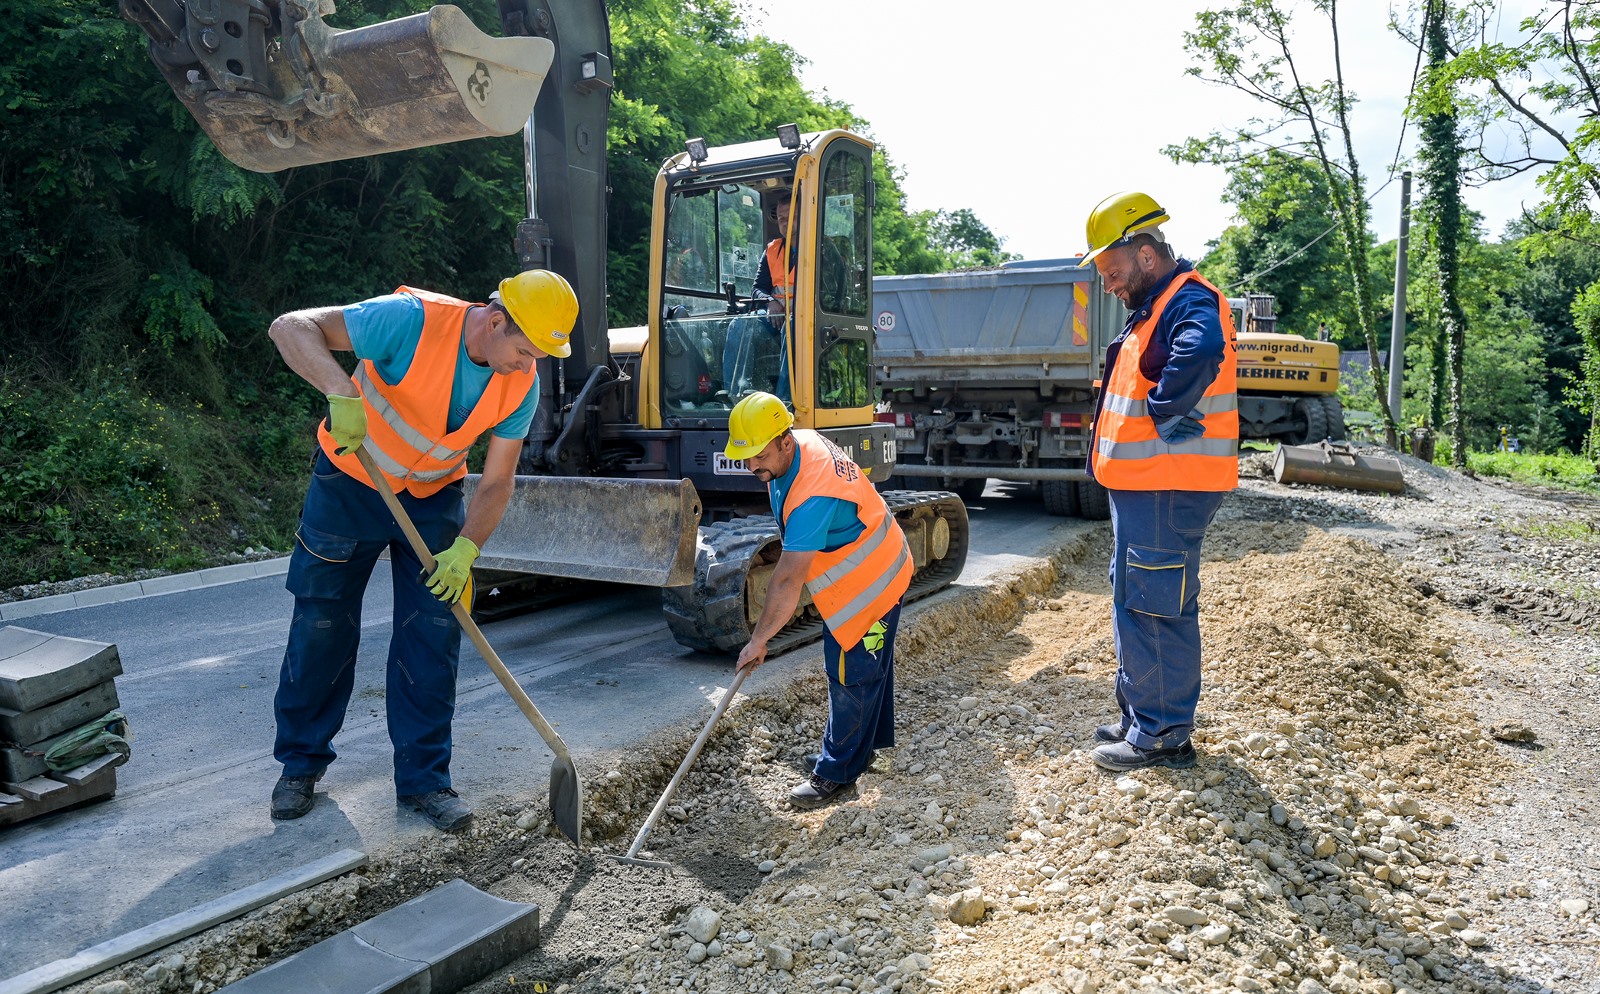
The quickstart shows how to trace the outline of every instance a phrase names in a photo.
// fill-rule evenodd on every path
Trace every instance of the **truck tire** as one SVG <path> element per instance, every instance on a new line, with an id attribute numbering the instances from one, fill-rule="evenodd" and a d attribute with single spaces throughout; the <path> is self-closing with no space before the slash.
<path id="1" fill-rule="evenodd" d="M 1326 422 L 1326 437 L 1334 441 L 1343 441 L 1347 439 L 1347 428 L 1345 422 L 1342 404 L 1335 395 L 1325 395 L 1321 400 Z"/>
<path id="2" fill-rule="evenodd" d="M 1292 445 L 1314 444 L 1327 437 L 1327 420 L 1321 397 L 1308 397 L 1297 400 L 1294 405 L 1294 426 L 1285 437 L 1285 441 Z"/>
<path id="3" fill-rule="evenodd" d="M 1110 498 L 1105 488 L 1095 480 L 1084 480 L 1075 482 L 1080 514 L 1086 520 L 1109 520 L 1111 516 Z"/>
<path id="4" fill-rule="evenodd" d="M 1042 482 L 1042 498 L 1046 510 L 1050 515 L 1069 517 L 1077 516 L 1080 512 L 1077 481 L 1046 480 Z"/>

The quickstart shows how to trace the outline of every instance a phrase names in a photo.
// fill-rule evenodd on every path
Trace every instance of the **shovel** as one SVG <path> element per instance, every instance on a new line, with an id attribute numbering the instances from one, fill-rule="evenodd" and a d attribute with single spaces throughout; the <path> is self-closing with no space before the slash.
<path id="1" fill-rule="evenodd" d="M 676 789 L 703 747 L 716 723 L 726 710 L 750 669 L 740 671 L 693 744 L 625 855 L 610 857 L 621 862 L 650 867 L 668 868 L 670 864 L 664 861 L 642 859 L 637 856 L 651 830 L 665 810 Z"/>
<path id="2" fill-rule="evenodd" d="M 573 843 L 581 846 L 582 806 L 582 785 L 566 745 L 520 686 L 474 622 L 466 605 L 458 600 L 452 607 L 452 612 L 499 681 L 555 755 L 550 772 L 549 800 L 552 816 L 559 830 Z M 360 462 L 402 529 L 415 553 L 426 570 L 434 569 L 435 561 L 397 497 L 363 446 L 355 450 Z"/>

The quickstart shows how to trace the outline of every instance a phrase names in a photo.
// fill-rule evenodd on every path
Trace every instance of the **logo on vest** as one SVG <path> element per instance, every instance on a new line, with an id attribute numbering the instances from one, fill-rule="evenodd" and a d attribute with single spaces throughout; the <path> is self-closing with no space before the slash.
<path id="1" fill-rule="evenodd" d="M 827 449 L 833 461 L 835 474 L 844 480 L 853 481 L 859 476 L 859 468 L 850 458 L 836 443 L 824 436 L 821 440 Z"/>

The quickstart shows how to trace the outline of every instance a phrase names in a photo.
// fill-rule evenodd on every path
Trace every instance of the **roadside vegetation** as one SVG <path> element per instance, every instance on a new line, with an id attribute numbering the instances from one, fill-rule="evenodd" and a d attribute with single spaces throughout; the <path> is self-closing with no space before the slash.
<path id="1" fill-rule="evenodd" d="M 1568 453 L 1543 454 L 1496 451 L 1468 453 L 1468 460 L 1471 470 L 1479 476 L 1502 477 L 1526 483 L 1590 492 L 1600 492 L 1600 476 L 1593 462 L 1586 458 Z"/>

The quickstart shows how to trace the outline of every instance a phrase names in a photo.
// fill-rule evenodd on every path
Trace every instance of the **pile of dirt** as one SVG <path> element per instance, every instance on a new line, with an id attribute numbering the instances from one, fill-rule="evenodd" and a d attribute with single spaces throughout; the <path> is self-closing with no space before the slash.
<path id="1" fill-rule="evenodd" d="M 83 986 L 104 993 L 208 990 L 458 875 L 501 896 L 542 905 L 543 947 L 468 990 L 512 994 L 540 982 L 555 991 L 1015 991 L 1029 994 L 1217 991 L 1376 992 L 1523 992 L 1600 989 L 1590 852 L 1600 846 L 1592 810 L 1600 737 L 1589 704 L 1599 643 L 1581 621 L 1600 599 L 1591 530 L 1555 528 L 1569 508 L 1407 461 L 1408 492 L 1400 497 L 1283 487 L 1255 477 L 1229 499 L 1207 539 L 1201 594 L 1206 683 L 1194 737 L 1203 757 L 1195 770 L 1108 775 L 1089 761 L 1093 726 L 1114 716 L 1106 526 L 1068 523 L 1055 559 L 980 590 L 953 591 L 907 619 L 898 648 L 898 748 L 881 755 L 851 801 L 810 813 L 783 804 L 826 719 L 822 674 L 736 704 L 680 789 L 645 853 L 672 862 L 669 871 L 627 866 L 600 854 L 624 851 L 699 728 L 688 726 L 585 774 L 591 847 L 579 855 L 554 835 L 535 798 L 486 813 L 468 835 L 378 859 L 365 874 L 321 886 Z M 1493 583 L 1547 591 L 1557 611 L 1512 612 L 1470 602 L 1463 593 Z"/>

